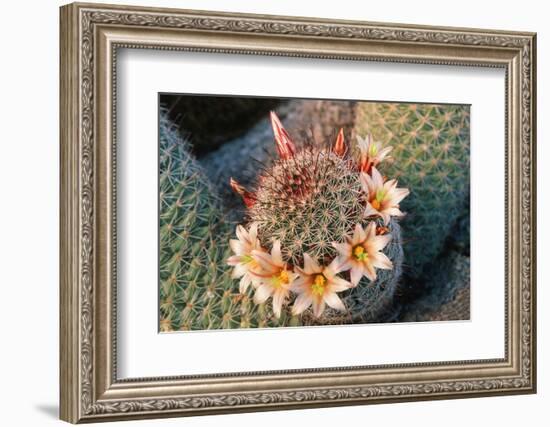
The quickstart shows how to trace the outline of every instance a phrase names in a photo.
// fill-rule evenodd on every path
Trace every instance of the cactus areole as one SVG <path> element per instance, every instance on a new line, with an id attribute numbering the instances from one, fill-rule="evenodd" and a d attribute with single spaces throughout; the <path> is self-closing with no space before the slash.
<path id="1" fill-rule="evenodd" d="M 398 205 L 409 193 L 408 189 L 398 187 L 397 180 L 383 176 L 378 168 L 391 149 L 373 142 L 371 134 L 359 139 L 357 146 L 359 154 L 354 156 L 354 151 L 348 148 L 341 128 L 335 140 L 326 145 L 306 143 L 299 150 L 275 113 L 271 112 L 270 117 L 279 158 L 271 166 L 259 170 L 255 188 L 247 189 L 234 180 L 230 180 L 231 188 L 241 196 L 246 207 L 246 222 L 237 227 L 237 238 L 230 241 L 234 254 L 227 262 L 234 268 L 233 277 L 240 278 L 242 283 L 251 284 L 255 289 L 254 302 L 263 303 L 271 297 L 275 315 L 280 314 L 282 306 L 291 305 L 294 316 L 311 311 L 314 318 L 320 318 L 326 309 L 344 313 L 350 309 L 340 295 L 348 295 L 353 288 L 380 285 L 377 276 L 381 270 L 391 271 L 396 268 L 392 259 L 391 243 L 398 229 L 396 219 L 404 215 Z"/>

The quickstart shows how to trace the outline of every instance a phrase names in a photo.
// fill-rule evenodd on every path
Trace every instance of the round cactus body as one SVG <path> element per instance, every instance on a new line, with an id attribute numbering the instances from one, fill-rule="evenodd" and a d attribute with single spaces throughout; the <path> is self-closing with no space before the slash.
<path id="1" fill-rule="evenodd" d="M 251 186 L 255 184 L 259 165 L 270 167 L 277 154 L 275 145 L 273 141 L 273 134 L 269 116 L 259 121 L 245 133 L 233 139 L 226 141 L 218 149 L 207 154 L 199 159 L 204 168 L 207 175 L 224 201 L 225 214 L 238 221 L 243 214 L 242 203 L 227 184 L 231 176 L 244 186 Z M 277 108 L 277 113 L 284 121 L 286 129 L 292 134 L 299 135 L 307 132 L 310 138 L 319 141 L 326 141 L 334 138 L 336 129 L 343 128 L 351 133 L 353 126 L 355 101 L 321 100 L 315 101 L 299 99 L 294 99 L 281 103 Z M 349 133 L 344 132 L 347 138 Z M 296 141 L 299 146 L 300 141 Z"/>
<path id="2" fill-rule="evenodd" d="M 280 240 L 283 253 L 293 265 L 301 265 L 303 261 L 302 255 L 306 252 L 317 259 L 327 261 L 336 255 L 336 251 L 331 244 L 351 232 L 357 222 L 361 222 L 364 206 L 357 172 L 349 162 L 329 151 L 310 148 L 302 151 L 292 158 L 278 161 L 261 176 L 255 193 L 256 201 L 249 210 L 250 221 L 258 222 L 262 245 L 269 246 L 272 240 Z"/>
<path id="3" fill-rule="evenodd" d="M 408 189 L 398 188 L 396 181 L 384 178 L 375 167 L 384 156 L 377 154 L 377 147 L 371 146 L 369 155 L 354 157 L 344 141 L 344 131 L 340 131 L 333 146 L 305 142 L 299 150 L 274 113 L 271 118 L 279 157 L 260 170 L 254 188 L 247 189 L 232 179 L 231 184 L 234 191 L 241 196 L 246 206 L 246 224 L 236 231 L 239 240 L 232 243 L 235 253 L 228 262 L 256 288 L 255 301 L 273 299 L 274 313 L 278 312 L 281 302 L 306 325 L 381 321 L 391 303 L 401 272 L 403 257 L 400 229 L 396 218 L 401 215 L 397 203 L 408 194 Z"/>

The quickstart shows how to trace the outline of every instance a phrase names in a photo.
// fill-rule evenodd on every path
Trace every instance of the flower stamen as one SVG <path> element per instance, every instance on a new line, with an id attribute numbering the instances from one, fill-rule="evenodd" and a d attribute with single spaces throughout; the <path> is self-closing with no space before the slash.
<path id="1" fill-rule="evenodd" d="M 361 261 L 362 262 L 367 260 L 369 256 L 368 252 L 365 249 L 362 245 L 357 245 L 353 250 L 353 254 L 357 260 Z"/>
<path id="2" fill-rule="evenodd" d="M 325 286 L 327 281 L 323 274 L 316 274 L 313 283 L 311 286 L 311 290 L 312 294 L 318 296 L 322 296 L 324 293 Z"/>
<path id="3" fill-rule="evenodd" d="M 378 148 L 375 144 L 371 144 L 369 148 L 369 155 L 373 157 L 378 153 Z"/>
<path id="4" fill-rule="evenodd" d="M 277 288 L 281 287 L 283 285 L 288 285 L 290 282 L 290 278 L 289 273 L 286 269 L 282 269 L 278 275 L 273 276 L 273 285 Z"/>

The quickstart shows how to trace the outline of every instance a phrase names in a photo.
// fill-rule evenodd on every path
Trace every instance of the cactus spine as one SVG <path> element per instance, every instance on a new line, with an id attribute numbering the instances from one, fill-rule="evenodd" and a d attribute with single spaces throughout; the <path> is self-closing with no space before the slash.
<path id="1" fill-rule="evenodd" d="M 395 180 L 384 180 L 375 167 L 389 149 L 379 152 L 374 144 L 363 147 L 364 155 L 354 157 L 349 155 L 341 129 L 332 147 L 306 143 L 300 151 L 273 112 L 271 118 L 279 159 L 260 170 L 256 186 L 249 191 L 232 179 L 231 186 L 242 198 L 247 208 L 249 234 L 245 236 L 244 228 L 237 232 L 240 241 L 234 241 L 235 254 L 228 262 L 257 288 L 255 300 L 273 297 L 274 308 L 280 306 L 283 297 L 286 305 L 292 305 L 292 313 L 301 315 L 302 324 L 318 324 L 381 321 L 381 314 L 390 304 L 400 275 L 403 258 L 399 224 L 388 214 L 399 215 L 398 202 L 409 193 L 407 189 L 398 189 Z M 282 248 L 281 254 L 274 254 L 275 247 Z M 287 280 L 291 275 L 296 284 Z M 282 273 L 286 279 L 280 282 Z"/>
<path id="2" fill-rule="evenodd" d="M 397 176 L 402 184 L 414 190 L 408 198 L 403 201 L 403 208 L 409 215 L 402 228 L 406 236 L 404 245 L 407 273 L 414 278 L 420 277 L 429 263 L 434 260 L 441 251 L 445 242 L 466 204 L 469 192 L 469 107 L 460 105 L 412 104 L 386 103 L 359 103 L 357 107 L 355 132 L 360 135 L 371 132 L 374 139 L 393 146 L 391 154 L 393 162 L 389 161 L 385 170 L 388 175 Z"/>
<path id="3" fill-rule="evenodd" d="M 224 262 L 230 254 L 228 243 L 233 228 L 223 221 L 218 199 L 205 177 L 201 168 L 190 154 L 189 145 L 165 116 L 161 114 L 160 129 L 160 284 L 160 330 L 164 331 L 277 326 L 292 323 L 289 315 L 276 319 L 267 304 L 256 305 L 251 302 L 251 291 L 240 295 Z"/>

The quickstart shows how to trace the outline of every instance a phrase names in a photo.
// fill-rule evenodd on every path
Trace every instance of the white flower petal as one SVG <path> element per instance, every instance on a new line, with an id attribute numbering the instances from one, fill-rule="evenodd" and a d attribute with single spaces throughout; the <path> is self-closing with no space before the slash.
<path id="1" fill-rule="evenodd" d="M 381 252 L 377 252 L 377 253 L 372 255 L 371 257 L 373 266 L 380 269 L 387 269 L 389 270 L 393 268 L 393 265 L 391 261 L 385 254 Z"/>
<path id="2" fill-rule="evenodd" d="M 229 243 L 232 250 L 236 255 L 245 255 L 246 253 L 246 248 L 241 241 L 235 239 L 231 239 Z"/>
<path id="3" fill-rule="evenodd" d="M 323 299 L 314 298 L 312 301 L 313 311 L 314 316 L 318 318 L 319 317 L 321 316 L 325 308 L 325 303 Z"/>
<path id="4" fill-rule="evenodd" d="M 242 277 L 243 275 L 247 274 L 248 270 L 247 266 L 246 265 L 241 263 L 234 266 L 231 276 L 234 280 L 235 279 Z"/>
<path id="5" fill-rule="evenodd" d="M 248 234 L 245 229 L 242 225 L 238 225 L 236 228 L 236 234 L 239 241 L 243 242 L 247 240 L 248 236 Z"/>
<path id="6" fill-rule="evenodd" d="M 294 280 L 291 284 L 290 289 L 291 290 L 296 293 L 301 293 L 305 292 L 305 288 L 308 281 L 306 277 L 300 276 Z"/>
<path id="7" fill-rule="evenodd" d="M 367 225 L 366 232 L 366 237 L 364 240 L 370 241 L 372 239 L 376 236 L 376 223 L 373 221 L 372 221 Z"/>
<path id="8" fill-rule="evenodd" d="M 308 253 L 304 253 L 304 266 L 303 271 L 307 274 L 313 274 L 321 272 L 321 268 L 317 262 L 317 261 L 312 258 Z"/>
<path id="9" fill-rule="evenodd" d="M 324 300 L 326 304 L 335 309 L 340 311 L 344 311 L 346 310 L 345 306 L 342 301 L 337 295 L 338 294 L 331 292 L 329 292 L 324 295 Z"/>
<path id="10" fill-rule="evenodd" d="M 386 226 L 389 224 L 390 220 L 390 214 L 386 211 L 382 211 L 381 210 L 380 215 L 383 219 L 385 227 Z"/>
<path id="11" fill-rule="evenodd" d="M 293 305 L 292 310 L 292 315 L 296 315 L 300 314 L 310 306 L 312 302 L 312 298 L 308 295 L 305 293 L 301 293 L 296 299 Z"/>
<path id="12" fill-rule="evenodd" d="M 350 253 L 350 255 L 338 257 L 339 271 L 341 272 L 346 271 L 351 269 L 355 264 L 352 259 Z"/>
<path id="13" fill-rule="evenodd" d="M 245 293 L 252 281 L 249 275 L 248 274 L 244 274 L 240 281 L 239 288 L 240 293 L 243 294 Z"/>
<path id="14" fill-rule="evenodd" d="M 352 238 L 353 245 L 356 245 L 362 242 L 366 239 L 366 234 L 361 224 L 357 223 L 354 230 L 353 239 Z"/>
<path id="15" fill-rule="evenodd" d="M 333 292 L 341 292 L 353 287 L 354 287 L 353 284 L 346 280 L 338 276 L 335 276 L 332 280 L 330 284 L 330 290 Z"/>
<path id="16" fill-rule="evenodd" d="M 392 196 L 391 200 L 393 205 L 396 205 L 400 203 L 404 198 L 410 194 L 409 190 L 405 188 L 396 188 L 393 193 Z"/>
<path id="17" fill-rule="evenodd" d="M 396 179 L 392 179 L 390 180 L 389 180 L 384 183 L 382 188 L 383 188 L 387 196 L 387 197 L 394 192 L 397 186 L 397 181 Z"/>
<path id="18" fill-rule="evenodd" d="M 275 292 L 273 295 L 272 303 L 274 315 L 278 318 L 280 318 L 282 306 L 285 299 L 285 295 L 284 292 Z"/>
<path id="19" fill-rule="evenodd" d="M 271 295 L 273 291 L 272 287 L 266 284 L 262 284 L 257 288 L 253 299 L 256 304 L 260 304 L 266 301 Z"/>
<path id="20" fill-rule="evenodd" d="M 380 150 L 380 151 L 377 157 L 378 157 L 378 160 L 381 161 L 390 153 L 393 148 L 394 147 L 389 146 Z"/>
<path id="21" fill-rule="evenodd" d="M 370 134 L 366 137 L 364 138 L 358 135 L 356 136 L 357 140 L 357 144 L 358 148 L 362 151 L 367 151 L 370 143 L 369 138 L 370 138 Z"/>
<path id="22" fill-rule="evenodd" d="M 344 243 L 339 243 L 333 242 L 332 245 L 342 256 L 347 257 L 351 255 L 352 247 L 350 244 Z"/>
<path id="23" fill-rule="evenodd" d="M 372 206 L 368 201 L 363 216 L 366 218 L 374 216 L 381 216 L 381 213 L 373 207 Z"/>
<path id="24" fill-rule="evenodd" d="M 284 264 L 282 257 L 281 250 L 281 242 L 278 240 L 276 240 L 273 245 L 271 253 L 273 263 L 277 266 L 281 267 L 285 265 Z"/>
<path id="25" fill-rule="evenodd" d="M 342 257 L 335 257 L 337 258 L 333 259 L 329 265 L 323 269 L 323 273 L 327 279 L 334 277 L 337 273 L 341 272 L 344 267 L 345 264 L 341 258 Z"/>
<path id="26" fill-rule="evenodd" d="M 264 272 L 272 272 L 276 270 L 276 266 L 274 264 L 270 255 L 262 251 L 254 250 L 252 252 L 252 257 L 259 265 L 263 271 Z"/>
<path id="27" fill-rule="evenodd" d="M 386 208 L 385 212 L 392 216 L 396 216 L 399 217 L 404 216 L 404 214 L 399 208 L 395 207 L 391 207 L 387 209 Z"/>
<path id="28" fill-rule="evenodd" d="M 227 262 L 228 265 L 235 266 L 241 263 L 242 261 L 242 256 L 238 255 L 233 255 L 228 258 L 226 262 Z"/>
<path id="29" fill-rule="evenodd" d="M 377 189 L 383 188 L 384 183 L 383 178 L 379 171 L 373 165 L 371 173 L 373 185 L 374 188 Z"/>
<path id="30" fill-rule="evenodd" d="M 365 274 L 371 281 L 375 281 L 377 277 L 375 270 L 371 262 L 366 262 L 364 265 L 364 270 Z"/>
<path id="31" fill-rule="evenodd" d="M 369 241 L 369 248 L 372 252 L 376 252 L 381 250 L 385 248 L 389 243 L 392 239 L 392 235 L 391 234 L 387 234 L 385 235 L 377 236 L 373 236 L 372 240 Z"/>
<path id="32" fill-rule="evenodd" d="M 289 279 L 289 289 L 291 288 L 293 284 L 300 276 L 292 271 L 287 270 L 287 272 Z"/>
<path id="33" fill-rule="evenodd" d="M 364 269 L 358 266 L 354 266 L 351 270 L 350 274 L 351 280 L 351 282 L 354 287 L 357 286 L 361 278 L 362 278 Z"/>
<path id="34" fill-rule="evenodd" d="M 256 222 L 253 222 L 250 227 L 250 229 L 248 233 L 249 237 L 252 242 L 256 241 L 257 237 L 258 229 L 258 225 L 260 225 Z"/>
<path id="35" fill-rule="evenodd" d="M 370 195 L 374 188 L 374 183 L 373 183 L 371 178 L 367 173 L 363 172 L 361 172 L 360 177 L 360 181 L 362 189 L 367 195 L 368 196 Z"/>

